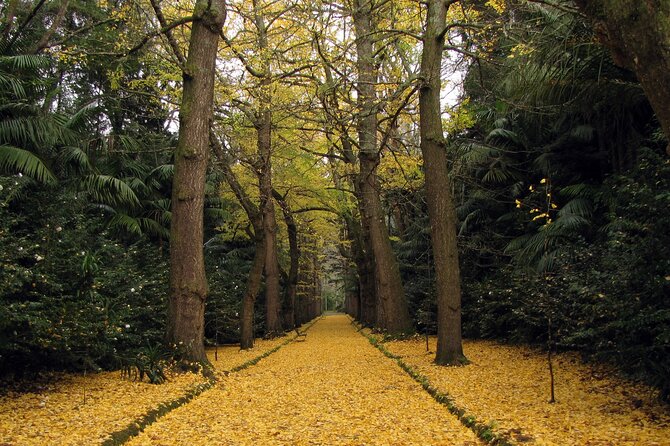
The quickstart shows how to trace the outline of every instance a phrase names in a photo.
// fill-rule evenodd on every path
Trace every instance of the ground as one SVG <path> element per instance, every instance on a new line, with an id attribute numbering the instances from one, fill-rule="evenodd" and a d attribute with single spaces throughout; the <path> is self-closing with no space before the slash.
<path id="1" fill-rule="evenodd" d="M 6 395 L 0 399 L 0 445 L 49 444 L 100 444 L 112 434 L 139 423 L 149 425 L 127 444 L 138 445 L 477 445 L 486 443 L 461 422 L 488 427 L 483 437 L 493 434 L 513 444 L 558 445 L 670 445 L 670 410 L 654 401 L 651 390 L 607 376 L 603 372 L 580 364 L 573 355 L 561 355 L 556 359 L 557 403 L 548 403 L 546 359 L 540 352 L 486 342 L 466 342 L 465 353 L 473 363 L 464 367 L 440 367 L 432 364 L 434 341 L 430 339 L 428 353 L 423 339 L 383 344 L 387 356 L 368 341 L 369 333 L 357 329 L 346 315 L 330 315 L 315 321 L 304 340 L 293 335 L 269 341 L 259 341 L 253 350 L 244 352 L 233 346 L 208 352 L 217 370 L 218 381 L 188 402 L 149 423 L 141 416 L 188 393 L 203 382 L 197 374 L 174 375 L 167 384 L 155 385 L 124 380 L 116 373 L 63 377 L 57 384 L 38 393 Z M 460 410 L 460 419 L 424 390 L 428 386 L 437 397 L 448 395 L 453 410 Z"/>

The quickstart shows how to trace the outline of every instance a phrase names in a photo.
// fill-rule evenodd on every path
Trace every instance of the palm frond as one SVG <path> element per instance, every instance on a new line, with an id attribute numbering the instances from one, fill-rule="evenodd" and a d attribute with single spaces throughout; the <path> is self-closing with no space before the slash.
<path id="1" fill-rule="evenodd" d="M 143 233 L 141 225 L 138 219 L 122 213 L 117 213 L 110 219 L 108 223 L 109 227 L 128 234 L 139 236 L 141 236 Z"/>
<path id="2" fill-rule="evenodd" d="M 7 68 L 14 70 L 34 70 L 42 68 L 46 68 L 50 66 L 51 62 L 50 58 L 44 55 L 24 54 L 18 54 L 20 55 L 4 56 L 0 56 L 0 67 Z"/>
<path id="3" fill-rule="evenodd" d="M 60 150 L 59 157 L 59 162 L 63 165 L 69 167 L 73 167 L 76 171 L 81 173 L 91 171 L 93 168 L 88 155 L 85 151 L 78 147 L 66 146 Z"/>
<path id="4" fill-rule="evenodd" d="M 24 99 L 26 95 L 25 89 L 22 81 L 18 78 L 14 76 L 4 72 L 0 71 L 0 90 L 5 91 L 11 91 L 14 98 L 19 99 Z"/>
<path id="5" fill-rule="evenodd" d="M 121 206 L 133 208 L 140 206 L 140 201 L 131 187 L 123 181 L 117 178 L 107 175 L 87 175 L 82 178 L 81 183 L 82 189 L 91 195 L 93 200 L 114 206 Z"/>
<path id="6" fill-rule="evenodd" d="M 164 164 L 159 166 L 158 166 L 153 169 L 149 172 L 148 176 L 155 178 L 162 182 L 171 181 L 173 177 L 174 173 L 174 164 Z"/>
<path id="7" fill-rule="evenodd" d="M 169 230 L 165 227 L 159 222 L 153 219 L 149 218 L 139 218 L 137 220 L 142 231 L 147 234 L 151 236 L 160 238 L 165 240 L 169 240 Z"/>
<path id="8" fill-rule="evenodd" d="M 47 166 L 44 161 L 30 151 L 16 147 L 7 145 L 0 145 L 0 171 L 12 174 L 17 173 L 21 173 L 43 184 L 54 184 L 58 181 L 56 177 Z"/>
<path id="9" fill-rule="evenodd" d="M 92 102 L 79 108 L 76 112 L 69 116 L 65 125 L 68 129 L 75 129 L 83 125 L 87 124 L 88 120 L 93 113 L 97 111 L 99 107 L 96 102 Z"/>
<path id="10" fill-rule="evenodd" d="M 590 200 L 583 198 L 576 198 L 569 201 L 562 207 L 558 213 L 559 217 L 565 217 L 573 215 L 585 218 L 590 218 L 593 214 L 593 204 Z"/>

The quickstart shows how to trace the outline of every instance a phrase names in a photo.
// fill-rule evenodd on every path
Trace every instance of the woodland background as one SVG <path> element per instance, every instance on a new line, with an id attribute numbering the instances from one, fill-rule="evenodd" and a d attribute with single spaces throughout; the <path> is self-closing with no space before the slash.
<path id="1" fill-rule="evenodd" d="M 457 205 L 464 336 L 579 351 L 586 358 L 613 363 L 626 373 L 659 387 L 666 399 L 670 391 L 670 173 L 666 140 L 635 74 L 615 64 L 585 16 L 570 2 L 489 1 L 465 1 L 452 9 L 443 69 L 445 89 L 463 88 L 443 109 L 453 196 Z M 0 6 L 0 275 L 0 375 L 17 377 L 49 369 L 98 370 L 118 367 L 130 356 L 154 353 L 163 340 L 166 322 L 171 184 L 182 74 L 170 45 L 187 46 L 189 25 L 179 21 L 193 12 L 190 2 L 104 1 L 9 1 Z M 259 171 L 254 108 L 262 104 L 272 110 L 272 180 L 278 212 L 278 254 L 283 297 L 295 282 L 295 303 L 284 297 L 284 329 L 309 320 L 324 308 L 357 311 L 350 305 L 359 285 L 350 235 L 344 223 L 358 212 L 347 181 L 356 171 L 338 137 L 350 130 L 357 111 L 353 41 L 347 2 L 230 1 L 217 63 L 213 127 L 220 145 L 207 170 L 204 246 L 208 281 L 205 333 L 208 343 L 238 343 L 241 305 L 255 252 L 253 225 L 230 184 L 231 175 L 253 203 L 259 203 Z M 418 132 L 416 70 L 421 51 L 419 37 L 425 17 L 419 2 L 406 0 L 375 3 L 379 110 L 381 200 L 415 330 L 433 334 L 436 329 L 434 274 Z M 300 252 L 297 276 L 291 281 L 290 234 L 294 229 Z M 266 332 L 263 292 L 256 301 L 254 333 Z M 249 73 L 254 65 L 271 74 L 260 78 Z M 259 50 L 260 30 L 265 30 L 266 48 Z"/>

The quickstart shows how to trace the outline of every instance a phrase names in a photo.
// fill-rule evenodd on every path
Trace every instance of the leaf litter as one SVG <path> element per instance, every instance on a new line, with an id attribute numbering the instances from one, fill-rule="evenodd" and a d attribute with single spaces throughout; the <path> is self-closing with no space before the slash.
<path id="1" fill-rule="evenodd" d="M 70 445 L 99 444 L 107 439 L 110 433 L 124 429 L 151 410 L 183 396 L 196 387 L 206 382 L 202 375 L 191 373 L 168 373 L 168 382 L 158 385 L 123 379 L 118 371 L 86 374 L 61 374 L 54 383 L 37 392 L 23 393 L 9 392 L 0 397 L 0 445 L 7 446 L 40 445 Z M 216 371 L 223 372 L 240 365 L 285 342 L 289 336 L 267 340 L 257 340 L 253 349 L 241 352 L 238 346 L 218 347 L 218 360 L 214 360 L 214 348 L 208 349 L 207 353 Z"/>
<path id="2" fill-rule="evenodd" d="M 224 378 L 215 388 L 162 418 L 129 443 L 135 445 L 397 445 L 453 445 L 472 446 L 481 444 L 473 432 L 464 427 L 446 408 L 437 403 L 415 382 L 358 334 L 345 315 L 333 315 L 320 320 L 308 333 L 306 341 L 289 344 L 255 366 Z"/>
<path id="3" fill-rule="evenodd" d="M 489 341 L 464 341 L 464 353 L 471 363 L 462 367 L 445 367 L 434 364 L 436 338 L 430 338 L 428 353 L 424 338 L 414 338 L 409 340 L 388 342 L 384 344 L 388 350 L 428 379 L 439 390 L 451 396 L 459 406 L 482 422 L 492 424 L 496 432 L 506 435 L 517 443 L 548 446 L 594 446 L 627 445 L 670 446 L 670 408 L 657 400 L 657 392 L 646 386 L 617 378 L 613 372 L 601 366 L 583 364 L 575 353 L 562 353 L 554 356 L 556 403 L 550 403 L 550 380 L 546 354 L 527 347 L 503 345 Z"/>

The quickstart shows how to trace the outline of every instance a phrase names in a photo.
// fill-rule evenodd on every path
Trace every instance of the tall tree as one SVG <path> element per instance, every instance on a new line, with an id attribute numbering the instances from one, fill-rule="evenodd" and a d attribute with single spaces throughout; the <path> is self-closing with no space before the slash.
<path id="1" fill-rule="evenodd" d="M 446 19 L 448 8 L 457 1 L 428 0 L 420 70 L 421 84 L 419 92 L 420 122 L 420 145 L 424 162 L 426 199 L 430 224 L 434 262 L 438 310 L 438 341 L 435 361 L 439 364 L 457 364 L 464 362 L 461 334 L 461 289 L 456 227 L 457 221 L 450 179 L 448 173 L 446 145 L 443 132 L 440 101 L 442 56 L 444 49 Z"/>
<path id="2" fill-rule="evenodd" d="M 215 71 L 219 35 L 226 17 L 225 0 L 198 0 L 195 5 L 188 55 L 183 71 L 183 94 L 180 112 L 180 132 L 175 154 L 175 167 L 172 196 L 172 206 L 170 264 L 170 295 L 168 309 L 167 342 L 184 346 L 184 359 L 207 362 L 204 347 L 204 319 L 205 301 L 208 293 L 203 254 L 203 213 L 205 190 L 205 179 L 208 157 L 210 121 L 212 117 Z"/>
<path id="3" fill-rule="evenodd" d="M 266 250 L 263 233 L 262 212 L 253 202 L 235 175 L 232 168 L 233 160 L 223 148 L 221 143 L 215 134 L 210 132 L 210 141 L 220 164 L 225 179 L 234 194 L 247 215 L 253 229 L 253 236 L 255 248 L 251 269 L 247 278 L 246 287 L 242 300 L 242 305 L 240 317 L 240 349 L 253 349 L 254 341 L 254 311 L 256 299 L 261 287 L 263 270 L 265 263 L 265 254 Z"/>
<path id="4" fill-rule="evenodd" d="M 636 0 L 577 0 L 577 3 L 594 23 L 594 30 L 603 44 L 610 49 L 616 63 L 635 72 L 667 138 L 670 140 L 670 70 L 670 2 L 663 0 L 640 1 Z M 665 151 L 670 155 L 670 143 Z"/>
<path id="5" fill-rule="evenodd" d="M 375 5 L 372 0 L 354 0 L 352 14 L 354 26 L 357 58 L 356 64 L 358 77 L 357 86 L 358 113 L 356 126 L 358 135 L 360 172 L 358 177 L 359 197 L 363 226 L 368 225 L 375 262 L 375 273 L 377 297 L 377 327 L 395 333 L 411 331 L 413 327 L 408 310 L 397 260 L 391 246 L 379 192 L 379 183 L 376 170 L 380 160 L 380 153 L 377 135 L 378 121 L 377 117 L 378 107 L 376 99 L 377 70 L 375 64 L 375 50 L 373 16 Z"/>

